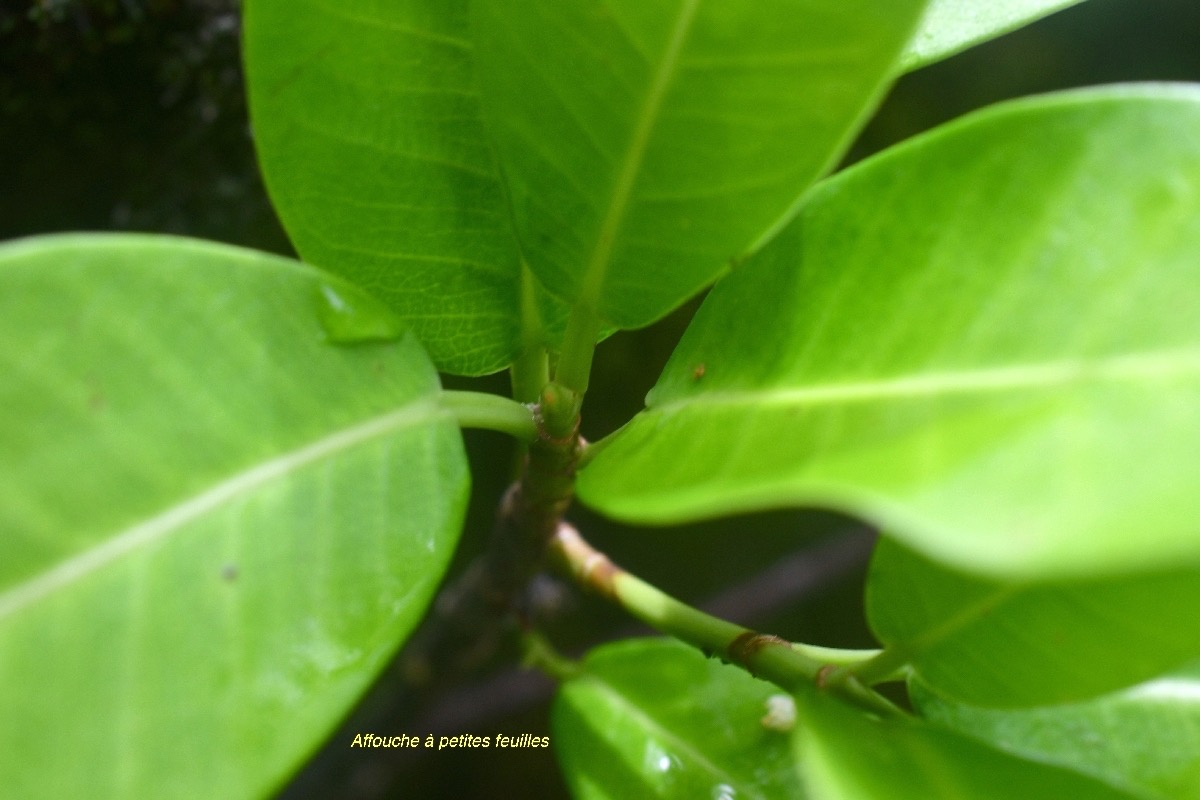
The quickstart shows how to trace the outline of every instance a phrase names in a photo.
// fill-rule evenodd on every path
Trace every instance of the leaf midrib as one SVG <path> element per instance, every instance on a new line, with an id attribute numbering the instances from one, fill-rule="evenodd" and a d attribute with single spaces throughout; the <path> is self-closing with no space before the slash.
<path id="1" fill-rule="evenodd" d="M 649 406 L 648 410 L 659 412 L 700 405 L 743 406 L 796 406 L 832 404 L 942 395 L 1001 392 L 1019 389 L 1053 388 L 1075 383 L 1141 379 L 1161 380 L 1186 376 L 1200 376 L 1200 349 L 1150 351 L 1098 359 L 1075 359 L 958 371 L 930 372 L 866 381 L 854 381 L 797 387 L 769 387 L 761 389 L 712 392 L 688 396 Z"/>
<path id="2" fill-rule="evenodd" d="M 0 621 L 122 558 L 182 530 L 186 525 L 259 488 L 320 461 L 362 444 L 422 423 L 450 416 L 430 398 L 415 403 L 334 432 L 320 439 L 238 473 L 181 502 L 98 543 L 0 593 Z"/>
<path id="3" fill-rule="evenodd" d="M 888 644 L 885 653 L 894 658 L 902 657 L 906 663 L 912 663 L 921 658 L 929 651 L 971 627 L 987 615 L 993 614 L 1004 605 L 1019 597 L 1030 588 L 1031 584 L 1022 582 L 993 587 L 953 614 L 912 637 Z"/>
<path id="4" fill-rule="evenodd" d="M 630 200 L 666 94 L 679 63 L 681 54 L 701 0 L 683 0 L 665 50 L 640 109 L 634 130 L 622 159 L 620 172 L 583 276 L 579 300 L 581 304 L 594 309 L 603 290 L 617 236 L 629 206 Z"/>

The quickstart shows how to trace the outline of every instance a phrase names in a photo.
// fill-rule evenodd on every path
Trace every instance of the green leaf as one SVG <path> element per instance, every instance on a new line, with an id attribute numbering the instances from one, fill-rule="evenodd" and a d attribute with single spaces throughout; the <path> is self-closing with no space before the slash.
<path id="1" fill-rule="evenodd" d="M 994 107 L 901 145 L 822 184 L 787 229 L 710 293 L 647 401 L 649 408 L 599 449 L 579 477 L 582 500 L 622 520 L 663 523 L 791 504 L 826 505 L 869 518 L 916 550 L 970 570 L 1029 577 L 1124 572 L 1200 559 L 1195 513 L 1200 444 L 1200 326 L 1200 136 L 1200 89 L 1149 85 L 1066 93 Z"/>
<path id="2" fill-rule="evenodd" d="M 944 59 L 966 49 L 1009 32 L 1058 11 L 1077 4 L 1083 0 L 990 0 L 983 2 L 976 0 L 931 0 L 919 27 L 900 60 L 900 71 L 910 71 Z"/>
<path id="3" fill-rule="evenodd" d="M 483 374 L 507 367 L 520 349 L 520 263 L 491 146 L 484 130 L 474 82 L 466 0 L 376 0 L 344 4 L 299 0 L 247 0 L 245 18 L 245 58 L 255 141 L 270 195 L 297 250 L 307 262 L 348 277 L 388 303 L 414 329 L 440 369 L 461 374 Z"/>
<path id="4" fill-rule="evenodd" d="M 981 738 L 995 746 L 1040 761 L 1059 764 L 1124 787 L 1138 796 L 1163 800 L 1197 800 L 1200 796 L 1200 663 L 1189 668 L 1118 693 L 1079 704 L 1012 711 L 982 709 L 948 702 L 915 683 L 913 697 L 922 714 L 936 723 Z"/>
<path id="5" fill-rule="evenodd" d="M 763 726 L 767 699 L 780 691 L 737 668 L 709 660 L 694 649 L 673 640 L 629 640 L 601 647 L 588 654 L 581 674 L 565 683 L 553 707 L 554 745 L 573 793 L 577 798 L 709 798 L 719 800 L 738 798 L 802 798 L 786 734 Z"/>
<path id="6" fill-rule="evenodd" d="M 538 0 L 515 7 L 503 0 L 475 2 L 474 24 L 483 101 L 504 165 L 517 231 L 530 266 L 551 291 L 605 322 L 632 328 L 655 320 L 723 273 L 790 209 L 803 190 L 834 163 L 876 99 L 924 5 L 924 0 L 764 0 L 712 3 L 685 0 L 655 4 L 636 0 Z"/>
<path id="7" fill-rule="evenodd" d="M 868 616 L 874 633 L 890 650 L 887 658 L 912 663 L 919 678 L 944 695 L 987 707 L 1060 703 L 1100 694 L 1151 678 L 1200 656 L 1200 638 L 1184 634 L 1200 616 L 1200 567 L 1180 568 L 1130 576 L 1063 583 L 1026 583 L 994 581 L 953 572 L 886 540 L 880 542 L 869 573 L 866 592 Z"/>
<path id="8" fill-rule="evenodd" d="M 294 261 L 192 240 L 142 236 L 69 236 L 19 241 L 0 248 L 0 425 L 0 700 L 0 785 L 13 798 L 243 797 L 268 795 L 323 738 L 384 664 L 424 611 L 458 537 L 469 479 L 457 426 L 437 404 L 437 375 L 414 339 L 340 347 L 326 343 L 318 312 L 321 289 L 351 290 Z"/>
<path id="9" fill-rule="evenodd" d="M 990 748 L 972 739 L 913 720 L 875 720 L 826 695 L 803 694 L 796 699 L 802 713 L 796 736 L 798 759 L 811 797 L 817 800 L 928 800 L 932 798 L 969 798 L 973 800 L 1065 800 L 1094 800 L 1132 796 L 1082 774 L 1020 758 Z"/>

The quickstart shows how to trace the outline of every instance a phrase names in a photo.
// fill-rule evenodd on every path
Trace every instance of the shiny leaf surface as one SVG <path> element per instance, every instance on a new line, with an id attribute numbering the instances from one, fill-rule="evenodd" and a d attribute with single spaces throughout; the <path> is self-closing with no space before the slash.
<path id="1" fill-rule="evenodd" d="M 597 648 L 584 660 L 582 674 L 564 683 L 554 707 L 554 743 L 572 792 L 577 798 L 702 798 L 714 800 L 796 798 L 803 797 L 793 765 L 788 734 L 763 726 L 767 699 L 780 691 L 735 667 L 704 658 L 698 651 L 674 640 L 627 640 Z"/>
<path id="2" fill-rule="evenodd" d="M 983 706 L 1024 706 L 1067 702 L 1112 691 L 1151 678 L 1200 656 L 1200 637 L 1183 635 L 1200 615 L 1200 567 L 1182 567 L 1143 574 L 1067 582 L 1035 583 L 1006 582 L 970 576 L 942 567 L 886 539 L 880 542 L 871 566 L 866 591 L 868 616 L 873 630 L 881 641 L 915 667 L 918 676 L 942 694 Z"/>
<path id="3" fill-rule="evenodd" d="M 918 551 L 973 571 L 1043 577 L 1129 571 L 1200 559 L 1194 514 L 1200 450 L 1200 327 L 1200 136 L 1200 89 L 1149 85 L 1065 93 L 998 106 L 946 126 L 852 168 L 818 187 L 786 230 L 711 292 L 647 401 L 649 408 L 599 448 L 579 479 L 582 500 L 621 520 L 666 523 L 787 504 L 824 504 L 867 517 Z"/>
<path id="4" fill-rule="evenodd" d="M 507 367 L 520 349 L 520 263 L 492 148 L 484 130 L 474 79 L 466 0 L 374 0 L 342 4 L 307 0 L 251 0 L 246 3 L 244 42 L 250 105 L 257 149 L 271 198 L 298 252 L 307 262 L 348 277 L 383 300 L 414 329 L 441 370 L 480 375 Z"/>
<path id="5" fill-rule="evenodd" d="M 1097 777 L 1140 796 L 1162 800 L 1197 800 L 1200 796 L 1200 664 L 1126 690 L 1084 703 L 1009 711 L 976 708 L 947 701 L 917 684 L 913 686 L 914 701 L 924 716 L 937 723 L 990 742 L 999 748 L 1042 761 L 1060 764 Z"/>
<path id="6" fill-rule="evenodd" d="M 811 796 L 819 800 L 928 800 L 932 798 L 970 798 L 974 800 L 1010 800 L 1017 797 L 1027 800 L 1104 800 L 1133 797 L 1085 775 L 1004 753 L 972 739 L 913 720 L 875 720 L 824 695 L 798 697 L 802 721 L 796 732 L 798 760 Z"/>
<path id="7" fill-rule="evenodd" d="M 943 59 L 968 48 L 999 36 L 1055 12 L 1082 2 L 1082 0 L 990 0 L 984 3 L 977 0 L 931 0 L 918 29 L 900 60 L 900 70 L 909 71 Z"/>
<path id="8" fill-rule="evenodd" d="M 516 8 L 503 0 L 479 0 L 474 6 L 474 30 L 483 103 L 503 161 L 517 231 L 530 266 L 554 294 L 588 309 L 603 322 L 633 328 L 655 320 L 723 273 L 790 209 L 802 192 L 837 159 L 875 101 L 924 5 L 924 0 L 767 0 L 709 3 L 687 0 L 651 4 L 636 0 L 532 0 Z"/>
<path id="9" fill-rule="evenodd" d="M 413 338 L 343 347 L 329 344 L 319 316 L 328 291 L 353 299 L 353 289 L 294 261 L 208 243 L 170 237 L 81 235 L 17 241 L 0 249 L 0 447 L 0 753 L 0 782 L 7 796 L 26 798 L 237 797 L 267 795 L 311 752 L 369 683 L 423 613 L 457 539 L 469 478 L 456 424 L 436 404 L 438 376 Z"/>

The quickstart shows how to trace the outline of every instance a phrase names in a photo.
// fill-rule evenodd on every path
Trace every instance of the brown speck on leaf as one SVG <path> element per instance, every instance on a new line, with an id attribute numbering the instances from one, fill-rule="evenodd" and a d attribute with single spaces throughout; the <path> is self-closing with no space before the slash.
<path id="1" fill-rule="evenodd" d="M 703 378 L 706 372 L 706 364 L 702 362 L 695 366 L 692 373 L 692 377 L 694 381 L 698 381 Z"/>
<path id="2" fill-rule="evenodd" d="M 232 582 L 236 580 L 239 574 L 239 570 L 235 564 L 227 564 L 222 567 L 220 574 L 223 581 Z"/>

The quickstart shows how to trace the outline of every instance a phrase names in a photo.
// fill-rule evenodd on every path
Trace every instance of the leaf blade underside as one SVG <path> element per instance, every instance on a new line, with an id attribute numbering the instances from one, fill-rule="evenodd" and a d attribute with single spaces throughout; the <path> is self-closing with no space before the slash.
<path id="1" fill-rule="evenodd" d="M 979 709 L 942 698 L 916 682 L 911 686 L 914 703 L 922 715 L 935 723 L 981 739 L 1007 751 L 1046 762 L 1060 764 L 1122 786 L 1137 795 L 1168 800 L 1195 800 L 1200 797 L 1200 666 L 1194 665 L 1128 689 L 1081 703 L 1015 710 Z"/>
<path id="2" fill-rule="evenodd" d="M 807 691 L 796 696 L 801 720 L 794 735 L 797 761 L 810 797 L 826 800 L 849 798 L 874 798 L 878 800 L 923 800 L 927 798 L 973 798 L 1003 800 L 1014 797 L 1049 800 L 1068 797 L 1113 800 L 1134 797 L 1086 774 L 1033 759 L 1028 760 L 992 748 L 976 740 L 911 718 L 877 720 L 822 694 Z"/>
<path id="3" fill-rule="evenodd" d="M 908 72 L 944 59 L 964 50 L 1004 34 L 1056 12 L 1078 4 L 1083 0 L 1001 0 L 997 2 L 979 3 L 974 0 L 932 0 L 919 27 L 899 61 L 900 72 Z"/>
<path id="4" fill-rule="evenodd" d="M 972 571 L 1044 577 L 1149 568 L 1200 557 L 1191 514 L 1200 424 L 1192 409 L 1200 387 L 1200 342 L 1191 321 L 1200 307 L 1194 253 L 1200 245 L 1200 144 L 1187 133 L 1200 123 L 1200 94 L 1194 88 L 1147 85 L 1066 93 L 993 107 L 900 146 L 821 184 L 786 231 L 712 291 L 646 402 L 649 408 L 601 447 L 579 476 L 580 499 L 606 513 L 630 521 L 665 523 L 778 505 L 819 503 L 868 517 L 912 548 Z"/>
<path id="5" fill-rule="evenodd" d="M 517 233 L 532 270 L 555 295 L 616 327 L 638 327 L 659 318 L 727 270 L 787 213 L 807 186 L 831 166 L 878 97 L 908 32 L 924 4 L 910 0 L 883 5 L 808 0 L 802 3 L 705 3 L 695 0 L 649 5 L 631 0 L 590 0 L 584 3 L 527 2 L 518 15 L 500 0 L 483 0 L 473 8 L 479 72 L 486 114 L 504 164 Z"/>
<path id="6" fill-rule="evenodd" d="M 1071 702 L 1119 689 L 1149 679 L 1200 656 L 1200 641 L 1179 634 L 1200 614 L 1200 567 L 1170 567 L 1154 572 L 1069 582 L 1007 582 L 958 573 L 922 557 L 892 541 L 881 541 L 873 558 L 866 589 L 867 616 L 874 634 L 898 657 L 912 665 L 919 679 L 945 696 L 986 707 L 1016 707 Z"/>
<path id="7" fill-rule="evenodd" d="M 0 525 L 7 554 L 0 568 L 0 717 L 21 724 L 0 726 L 4 784 L 22 797 L 236 796 L 264 794 L 277 787 L 361 693 L 422 614 L 458 537 L 469 479 L 456 425 L 436 404 L 437 376 L 413 338 L 341 348 L 327 343 L 320 318 L 322 287 L 353 297 L 353 289 L 296 262 L 224 246 L 170 237 L 80 235 L 24 240 L 0 248 L 0 358 L 8 375 L 0 399 L 11 412 L 0 424 L 6 455 L 0 467 Z"/>
<path id="8" fill-rule="evenodd" d="M 415 0 L 357 3 L 351 7 L 316 1 L 253 0 L 246 3 L 244 45 L 251 115 L 261 167 L 274 205 L 298 252 L 307 262 L 350 279 L 384 301 L 413 328 L 440 370 L 477 376 L 506 368 L 521 350 L 520 297 L 521 267 L 495 158 L 482 121 L 475 81 L 466 0 Z"/>

